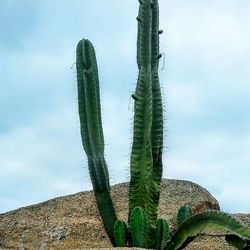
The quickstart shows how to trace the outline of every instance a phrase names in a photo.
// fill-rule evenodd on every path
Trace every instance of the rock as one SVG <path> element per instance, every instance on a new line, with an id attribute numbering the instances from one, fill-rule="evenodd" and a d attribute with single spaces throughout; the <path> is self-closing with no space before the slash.
<path id="1" fill-rule="evenodd" d="M 111 246 L 105 232 L 102 227 L 92 191 L 87 191 L 56 198 L 45 202 L 11 211 L 0 215 L 0 249 L 38 249 L 42 250 L 49 249 L 60 249 L 101 248 L 107 248 Z M 170 222 L 172 231 L 176 226 L 176 214 L 179 207 L 184 204 L 188 204 L 196 211 L 202 211 L 208 209 L 219 209 L 219 205 L 215 198 L 212 197 L 210 193 L 200 186 L 194 183 L 187 181 L 165 179 L 162 183 L 161 195 L 158 216 L 166 219 Z M 111 191 L 119 219 L 126 220 L 128 211 L 128 182 L 112 186 Z M 214 249 L 230 249 L 225 241 L 218 237 L 206 237 L 195 241 L 193 246 L 186 249 Z M 249 225 L 250 223 L 250 216 L 243 215 L 239 215 L 240 220 Z M 207 245 L 212 244 L 218 244 L 212 248 L 207 248 L 199 242 L 203 242 Z"/>

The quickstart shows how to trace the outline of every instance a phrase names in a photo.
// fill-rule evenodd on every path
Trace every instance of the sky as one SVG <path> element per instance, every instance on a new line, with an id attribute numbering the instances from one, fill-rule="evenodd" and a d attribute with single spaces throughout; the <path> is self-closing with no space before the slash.
<path id="1" fill-rule="evenodd" d="M 138 2 L 134 0 L 94 0 L 90 1 L 82 0 L 39 1 L 29 0 L 0 0 L 0 114 L 0 213 L 47 200 L 55 197 L 92 189 L 88 173 L 86 157 L 81 144 L 77 103 L 77 90 L 75 62 L 75 50 L 77 42 L 83 38 L 88 38 L 94 44 L 97 56 L 99 71 L 103 123 L 106 147 L 105 152 L 112 184 L 129 181 L 129 159 L 132 136 L 133 103 L 130 97 L 135 88 L 138 71 L 136 63 L 136 43 Z M 160 60 L 160 77 L 163 95 L 165 112 L 164 159 L 164 178 L 169 178 L 190 180 L 203 186 L 218 200 L 223 211 L 233 213 L 250 213 L 250 34 L 250 2 L 246 0 L 213 0 L 209 1 L 181 0 L 176 1 L 160 0 L 160 28 L 164 31 L 160 40 L 160 51 L 166 55 Z"/>

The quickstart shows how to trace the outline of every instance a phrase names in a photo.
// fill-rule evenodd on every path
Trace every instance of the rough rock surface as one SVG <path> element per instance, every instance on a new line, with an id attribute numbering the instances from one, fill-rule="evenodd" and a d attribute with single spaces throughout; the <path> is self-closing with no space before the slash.
<path id="1" fill-rule="evenodd" d="M 84 192 L 57 198 L 41 203 L 11 211 L 0 215 L 0 249 L 17 249 L 21 250 L 32 249 L 37 249 L 41 250 L 50 249 L 62 249 L 105 248 L 111 247 L 100 220 L 92 191 Z M 191 205 L 195 211 L 202 211 L 206 209 L 219 209 L 219 203 L 205 189 L 198 185 L 189 181 L 173 180 L 163 180 L 162 185 L 160 203 L 158 216 L 167 219 L 171 225 L 171 229 L 176 228 L 176 214 L 177 210 L 181 205 L 186 204 Z M 113 186 L 111 190 L 119 220 L 120 219 L 126 220 L 128 208 L 128 184 L 124 183 Z M 210 249 L 216 250 L 227 249 L 235 249 L 228 246 L 222 237 L 202 237 L 193 242 L 187 249 L 203 250 Z M 250 224 L 250 215 L 244 215 L 242 214 L 237 216 L 242 222 L 249 226 Z"/>

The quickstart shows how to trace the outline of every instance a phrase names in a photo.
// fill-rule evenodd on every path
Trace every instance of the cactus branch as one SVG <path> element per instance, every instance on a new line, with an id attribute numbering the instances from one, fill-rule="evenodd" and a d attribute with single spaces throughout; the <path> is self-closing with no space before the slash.
<path id="1" fill-rule="evenodd" d="M 121 220 L 120 220 L 116 221 L 116 222 L 114 226 L 114 234 L 116 242 L 116 246 L 119 247 L 126 247 L 128 235 L 128 231 L 127 226 L 125 222 Z"/>
<path id="2" fill-rule="evenodd" d="M 133 247 L 141 247 L 141 248 L 145 247 L 146 240 L 148 228 L 147 217 L 145 211 L 140 207 L 136 207 L 132 210 L 130 218 L 130 227 L 132 238 L 133 243 Z"/>
<path id="3" fill-rule="evenodd" d="M 99 86 L 98 71 L 95 53 L 93 46 L 90 41 L 83 39 L 77 44 L 76 57 L 78 95 L 78 102 L 80 121 L 80 127 L 83 146 L 88 158 L 88 166 L 97 204 L 105 229 L 113 245 L 115 245 L 115 242 L 113 232 L 115 221 L 117 220 L 110 194 L 110 188 L 108 171 L 104 156 L 104 142 L 101 115 L 100 101 Z"/>
<path id="4" fill-rule="evenodd" d="M 138 17 L 141 21 L 138 24 L 137 51 L 137 62 L 139 71 L 139 75 L 135 94 L 137 98 L 135 98 L 134 131 L 131 159 L 131 168 L 129 211 L 131 212 L 134 207 L 139 206 L 145 209 L 149 223 L 152 227 L 157 217 L 157 210 L 160 192 L 160 186 L 162 175 L 162 157 L 163 135 L 163 118 L 161 92 L 158 73 L 159 38 L 158 1 L 145 0 L 140 4 Z"/>
<path id="5" fill-rule="evenodd" d="M 155 248 L 158 250 L 163 250 L 165 247 L 167 243 L 169 236 L 169 226 L 166 220 L 165 220 L 161 218 L 156 221 L 156 234 L 155 232 L 156 241 Z"/>
<path id="6" fill-rule="evenodd" d="M 184 221 L 192 216 L 193 212 L 192 213 L 192 209 L 191 207 L 187 205 L 184 205 L 180 207 L 177 214 L 177 221 L 180 226 Z"/>
<path id="7" fill-rule="evenodd" d="M 196 214 L 185 220 L 180 226 L 167 245 L 166 250 L 176 250 L 181 249 L 185 246 L 191 241 L 198 235 L 202 234 L 206 234 L 208 232 L 219 230 L 224 230 L 228 231 L 244 240 L 250 239 L 250 229 L 245 227 L 241 224 L 235 219 L 227 214 L 219 211 L 214 211 L 206 211 L 205 212 Z"/>

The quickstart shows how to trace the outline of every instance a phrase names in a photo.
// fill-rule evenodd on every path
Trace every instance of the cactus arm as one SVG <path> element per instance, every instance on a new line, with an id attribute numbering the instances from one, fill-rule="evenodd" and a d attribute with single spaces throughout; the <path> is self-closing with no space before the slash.
<path id="1" fill-rule="evenodd" d="M 145 209 L 150 226 L 156 221 L 157 215 L 157 208 L 159 200 L 160 190 L 160 185 L 162 174 L 162 161 L 163 125 L 162 111 L 161 92 L 159 83 L 158 70 L 159 38 L 158 25 L 158 1 L 145 0 L 140 2 L 138 18 L 137 55 L 137 62 L 139 70 L 139 75 L 135 95 L 134 133 L 131 157 L 131 170 L 129 210 L 129 215 L 134 207 L 139 206 Z"/>
<path id="2" fill-rule="evenodd" d="M 98 72 L 96 58 L 94 48 L 90 41 L 83 39 L 77 44 L 76 57 L 78 95 L 78 104 L 80 120 L 80 128 L 82 140 L 82 143 L 88 159 L 88 166 L 98 208 L 106 231 L 112 243 L 115 244 L 113 232 L 115 221 L 117 220 L 113 204 L 110 195 L 110 189 L 108 171 L 104 156 L 104 143 L 101 116 L 99 85 Z"/>
<path id="3" fill-rule="evenodd" d="M 153 166 L 155 176 L 154 177 L 157 181 L 158 185 L 160 184 L 162 176 L 162 159 L 163 137 L 163 113 L 162 102 L 161 91 L 158 72 L 159 58 L 158 59 L 159 53 L 159 9 L 158 0 L 152 0 L 152 19 L 151 50 L 152 55 L 151 57 L 152 77 L 152 88 L 153 108 L 152 129 L 151 138 L 152 144 Z"/>
<path id="4" fill-rule="evenodd" d="M 191 207 L 187 205 L 183 205 L 185 206 L 181 206 L 178 211 L 177 216 L 177 221 L 180 226 L 186 219 L 187 219 L 191 217 L 193 212 L 192 211 Z"/>
<path id="5" fill-rule="evenodd" d="M 136 99 L 134 103 L 134 117 L 133 142 L 132 147 L 130 168 L 131 176 L 129 190 L 129 215 L 136 206 L 139 206 L 145 209 L 148 216 L 149 211 L 145 206 L 151 203 L 150 187 L 148 184 L 151 178 L 152 170 L 151 138 L 150 138 L 152 122 L 152 82 L 150 57 L 151 43 L 151 38 L 150 34 L 151 26 L 151 10 L 150 1 L 146 0 L 139 6 L 138 36 L 137 41 L 140 41 L 137 50 L 139 73 L 137 85 L 135 93 Z"/>
<path id="6" fill-rule="evenodd" d="M 145 247 L 146 240 L 148 228 L 147 217 L 145 212 L 143 208 L 139 207 L 135 207 L 132 211 L 130 217 L 130 227 L 132 238 L 133 243 L 133 247 L 141 247 L 141 248 Z"/>
<path id="7" fill-rule="evenodd" d="M 180 226 L 167 245 L 166 250 L 175 250 L 182 249 L 186 244 L 186 242 L 200 234 L 204 234 L 208 232 L 219 230 L 225 230 L 243 239 L 250 239 L 250 229 L 245 227 L 232 217 L 225 213 L 217 211 L 208 211 L 196 214 L 184 221 Z"/>
<path id="8" fill-rule="evenodd" d="M 160 36 L 159 29 L 159 7 L 158 0 L 151 0 L 152 18 L 152 23 L 151 42 L 151 54 L 152 52 L 151 62 L 152 68 L 156 67 L 158 69 L 159 62 L 158 58 L 159 54 L 159 34 Z"/>
<path id="9" fill-rule="evenodd" d="M 152 13 L 151 0 L 145 0 L 139 4 L 139 11 L 137 19 L 138 23 L 137 44 L 137 62 L 138 68 L 140 71 L 141 66 L 147 67 L 150 63 L 151 59 L 151 46 L 152 18 Z"/>
<path id="10" fill-rule="evenodd" d="M 152 0 L 152 23 L 151 46 L 151 52 L 152 54 L 151 58 L 152 76 L 152 125 L 151 138 L 152 146 L 153 168 L 153 178 L 155 182 L 156 187 L 155 198 L 155 203 L 158 204 L 160 195 L 160 186 L 162 177 L 163 167 L 162 161 L 163 141 L 163 111 L 162 102 L 161 91 L 158 72 L 159 58 L 158 59 L 159 53 L 159 7 L 158 0 Z"/>
<path id="11" fill-rule="evenodd" d="M 156 243 L 155 247 L 157 250 L 161 250 L 165 248 L 167 242 L 169 237 L 169 226 L 166 220 L 162 219 L 158 219 L 156 222 Z"/>
<path id="12" fill-rule="evenodd" d="M 126 247 L 128 232 L 127 226 L 125 222 L 121 220 L 120 220 L 116 221 L 116 222 L 114 226 L 114 234 L 116 242 L 116 246 L 119 247 Z"/>
<path id="13" fill-rule="evenodd" d="M 153 165 L 153 169 L 154 179 L 156 182 L 158 186 L 157 198 L 159 201 L 160 190 L 160 186 L 162 177 L 163 167 L 162 161 L 163 141 L 163 111 L 162 104 L 161 91 L 159 81 L 158 71 L 155 68 L 152 72 L 152 100 L 153 98 L 152 105 L 153 105 L 152 110 L 153 108 L 152 117 L 152 130 L 151 135 L 152 149 Z"/>
<path id="14" fill-rule="evenodd" d="M 139 78 L 137 87 L 136 91 L 137 101 L 135 101 L 134 131 L 133 146 L 132 145 L 131 161 L 131 177 L 129 189 L 129 206 L 130 214 L 133 208 L 137 206 L 143 207 L 150 218 L 152 209 L 151 206 L 154 193 L 153 190 L 153 183 L 151 178 L 152 170 L 152 165 L 151 142 L 150 137 L 152 114 L 152 105 L 151 84 L 150 86 L 151 78 L 151 73 L 142 66 L 139 74 Z"/>

